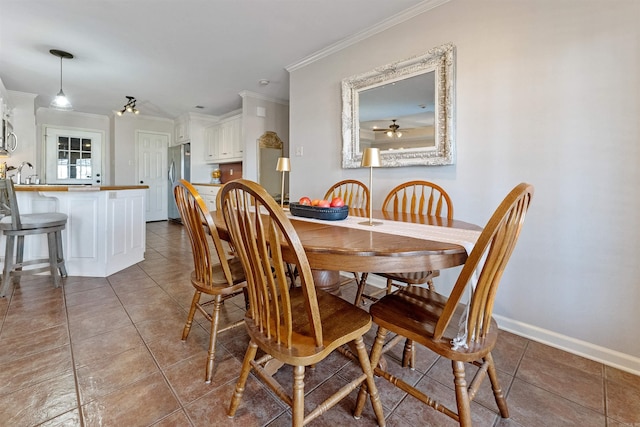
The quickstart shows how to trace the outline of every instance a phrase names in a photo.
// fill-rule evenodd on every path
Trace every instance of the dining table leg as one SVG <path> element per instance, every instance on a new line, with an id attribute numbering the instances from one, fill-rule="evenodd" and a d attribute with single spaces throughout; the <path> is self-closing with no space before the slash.
<path id="1" fill-rule="evenodd" d="M 339 271 L 327 270 L 322 270 L 312 269 L 312 274 L 316 288 L 323 290 L 339 297 L 341 293 L 340 291 L 341 277 Z"/>

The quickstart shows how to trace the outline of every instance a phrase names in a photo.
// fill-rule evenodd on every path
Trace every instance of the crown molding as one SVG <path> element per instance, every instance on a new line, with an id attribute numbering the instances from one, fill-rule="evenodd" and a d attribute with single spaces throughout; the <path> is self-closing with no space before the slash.
<path id="1" fill-rule="evenodd" d="M 450 1 L 451 0 L 426 0 L 397 14 L 392 16 L 370 28 L 359 32 L 312 54 L 284 68 L 290 73 L 337 52 L 379 33 L 404 22 L 412 18 L 435 8 Z"/>
<path id="2" fill-rule="evenodd" d="M 276 103 L 288 106 L 290 101 L 281 99 L 269 97 L 265 95 L 250 91 L 244 90 L 238 93 L 244 99 L 245 97 L 249 97 L 262 100 Z"/>

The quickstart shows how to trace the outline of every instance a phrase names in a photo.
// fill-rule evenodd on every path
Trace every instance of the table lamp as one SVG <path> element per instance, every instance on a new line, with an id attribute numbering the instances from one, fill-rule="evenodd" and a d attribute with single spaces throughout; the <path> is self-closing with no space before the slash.
<path id="1" fill-rule="evenodd" d="M 278 172 L 282 172 L 281 189 L 281 207 L 284 208 L 284 202 L 285 196 L 284 192 L 285 174 L 286 172 L 290 172 L 290 159 L 286 157 L 279 157 L 277 163 L 276 169 Z"/>
<path id="2" fill-rule="evenodd" d="M 372 178 L 372 171 L 374 167 L 381 167 L 380 153 L 378 148 L 365 148 L 362 158 L 361 167 L 370 167 L 369 190 L 369 220 L 364 222 L 360 222 L 359 224 L 364 225 L 374 226 L 382 224 L 382 222 L 374 222 L 372 218 L 373 195 Z"/>

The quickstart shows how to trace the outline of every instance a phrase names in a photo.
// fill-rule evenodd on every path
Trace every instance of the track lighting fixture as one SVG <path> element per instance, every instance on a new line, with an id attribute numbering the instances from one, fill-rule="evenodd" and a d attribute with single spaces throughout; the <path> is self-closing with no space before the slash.
<path id="1" fill-rule="evenodd" d="M 116 113 L 118 116 L 122 116 L 125 112 L 127 112 L 135 114 L 139 114 L 139 110 L 137 110 L 136 106 L 136 102 L 137 102 L 136 98 L 132 96 L 126 96 L 127 100 L 128 100 L 126 104 L 124 105 L 123 109 L 119 111 Z"/>

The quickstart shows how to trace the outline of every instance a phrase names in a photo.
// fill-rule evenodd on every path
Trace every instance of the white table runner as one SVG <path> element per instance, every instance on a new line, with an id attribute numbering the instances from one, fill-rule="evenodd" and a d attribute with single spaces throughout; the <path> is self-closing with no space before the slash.
<path id="1" fill-rule="evenodd" d="M 346 219 L 338 221 L 327 221 L 295 216 L 288 212 L 288 216 L 292 219 L 333 225 L 338 226 L 377 232 L 421 239 L 437 241 L 461 245 L 466 248 L 467 254 L 470 253 L 481 232 L 481 231 L 413 223 L 399 221 L 375 219 L 378 222 L 382 222 L 381 225 L 372 226 L 359 224 L 369 219 L 367 218 L 355 216 L 348 216 Z"/>

